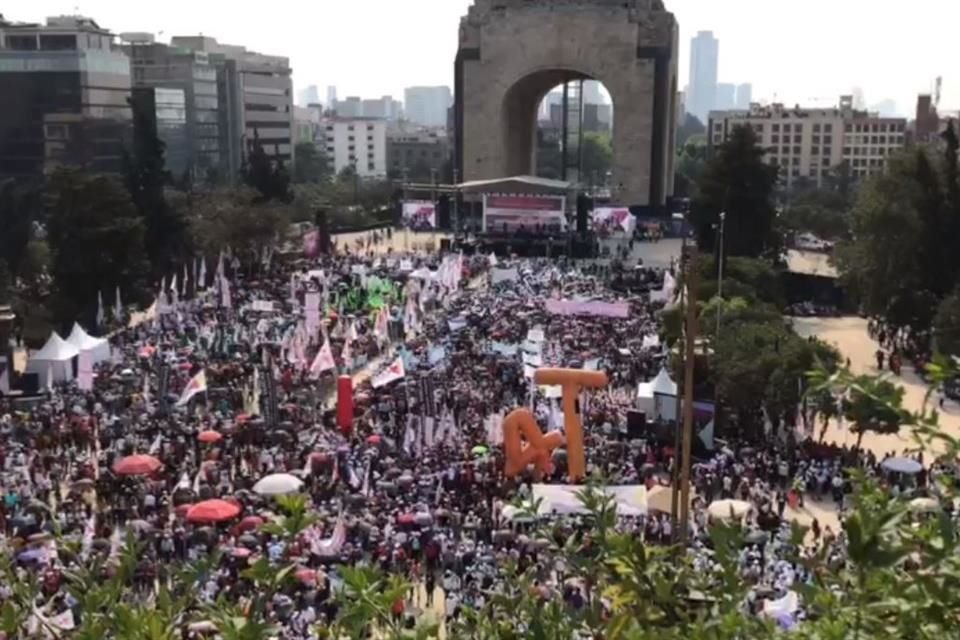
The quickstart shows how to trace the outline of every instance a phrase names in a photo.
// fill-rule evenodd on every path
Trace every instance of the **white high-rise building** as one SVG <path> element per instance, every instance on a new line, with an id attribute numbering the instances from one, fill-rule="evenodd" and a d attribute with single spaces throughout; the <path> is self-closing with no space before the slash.
<path id="1" fill-rule="evenodd" d="M 334 170 L 338 173 L 347 167 L 352 166 L 356 168 L 357 175 L 363 178 L 385 178 L 387 174 L 387 132 L 388 122 L 383 119 L 328 117 L 321 122 L 320 132 L 322 137 L 321 145 L 325 150 L 327 159 L 332 163 Z"/>
<path id="2" fill-rule="evenodd" d="M 710 111 L 714 108 L 717 88 L 719 43 L 711 31 L 700 31 L 691 41 L 689 89 L 687 103 L 687 111 L 705 123 Z"/>
<path id="3" fill-rule="evenodd" d="M 452 92 L 448 86 L 423 87 L 409 87 L 405 89 L 404 102 L 404 108 L 405 118 L 412 123 L 427 127 L 445 127 L 447 123 L 447 112 L 452 103 Z"/>

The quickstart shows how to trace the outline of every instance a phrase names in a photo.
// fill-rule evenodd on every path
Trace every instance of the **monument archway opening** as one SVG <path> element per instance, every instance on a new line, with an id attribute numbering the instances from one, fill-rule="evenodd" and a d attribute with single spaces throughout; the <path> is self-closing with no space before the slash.
<path id="1" fill-rule="evenodd" d="M 455 70 L 455 141 L 459 174 L 465 181 L 498 179 L 538 173 L 538 112 L 543 99 L 557 86 L 580 88 L 580 81 L 601 81 L 617 110 L 616 120 L 611 123 L 610 183 L 622 204 L 663 208 L 673 189 L 673 151 L 675 142 L 677 74 L 677 23 L 659 0 L 475 0 L 460 26 L 460 41 Z M 586 187 L 592 176 L 579 174 L 568 153 L 565 167 L 567 179 Z"/>
<path id="2" fill-rule="evenodd" d="M 545 178 L 577 182 L 594 195 L 600 193 L 608 198 L 613 156 L 612 135 L 615 111 L 610 94 L 601 82 L 590 79 L 575 79 L 566 81 L 550 89 L 540 101 L 536 119 L 536 133 L 533 145 L 533 159 L 534 175 Z"/>

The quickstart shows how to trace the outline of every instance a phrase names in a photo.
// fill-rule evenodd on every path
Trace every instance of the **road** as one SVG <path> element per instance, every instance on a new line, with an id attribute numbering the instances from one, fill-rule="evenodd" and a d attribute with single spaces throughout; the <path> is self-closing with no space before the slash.
<path id="1" fill-rule="evenodd" d="M 875 355 L 879 345 L 867 334 L 867 320 L 857 317 L 836 318 L 793 318 L 793 325 L 798 334 L 804 337 L 815 336 L 837 348 L 845 358 L 849 358 L 852 372 L 856 374 L 886 375 L 893 382 L 905 389 L 904 407 L 915 412 L 921 409 L 929 388 L 913 369 L 905 365 L 900 376 L 895 376 L 888 371 L 877 370 Z M 904 427 L 898 435 L 878 435 L 867 432 L 864 436 L 862 446 L 880 456 L 893 452 L 900 453 L 907 448 L 915 448 L 915 443 L 911 440 L 909 427 Z M 960 405 L 948 399 L 940 413 L 939 420 L 941 428 L 951 436 L 960 438 Z M 857 437 L 847 429 L 839 430 L 837 422 L 831 422 L 827 432 L 826 441 L 853 444 Z M 927 450 L 928 454 L 937 455 L 943 451 L 939 446 Z M 939 401 L 936 393 L 930 399 L 931 404 Z"/>

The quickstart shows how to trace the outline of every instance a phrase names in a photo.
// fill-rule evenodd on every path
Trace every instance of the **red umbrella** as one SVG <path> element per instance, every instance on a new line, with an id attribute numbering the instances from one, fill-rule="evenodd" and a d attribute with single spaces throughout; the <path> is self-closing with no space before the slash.
<path id="1" fill-rule="evenodd" d="M 236 416 L 235 420 L 238 424 L 242 424 L 248 422 L 252 416 L 246 413 L 242 413 Z"/>
<path id="2" fill-rule="evenodd" d="M 214 443 L 218 442 L 223 439 L 223 435 L 216 431 L 212 430 L 202 431 L 198 436 L 198 440 L 203 443 Z"/>
<path id="3" fill-rule="evenodd" d="M 254 530 L 263 524 L 264 524 L 264 519 L 258 516 L 253 515 L 245 517 L 241 521 L 239 527 L 240 531 L 249 531 Z"/>
<path id="4" fill-rule="evenodd" d="M 415 524 L 415 516 L 411 513 L 400 514 L 397 518 L 397 522 L 400 524 L 404 524 L 409 525 Z"/>
<path id="5" fill-rule="evenodd" d="M 314 569 L 303 568 L 296 571 L 296 578 L 304 584 L 312 584 L 316 582 L 317 577 L 317 573 Z"/>
<path id="6" fill-rule="evenodd" d="M 381 442 L 381 436 L 380 436 L 376 434 L 369 436 L 367 439 L 367 443 L 371 445 L 379 445 Z"/>
<path id="7" fill-rule="evenodd" d="M 226 521 L 235 518 L 241 511 L 241 507 L 221 499 L 213 499 L 200 502 L 194 505 L 187 511 L 186 518 L 189 522 L 196 523 L 214 523 Z"/>
<path id="8" fill-rule="evenodd" d="M 149 475 L 154 473 L 164 465 L 156 458 L 152 456 L 143 454 L 138 454 L 125 457 L 119 460 L 114 464 L 113 471 L 118 475 Z"/>

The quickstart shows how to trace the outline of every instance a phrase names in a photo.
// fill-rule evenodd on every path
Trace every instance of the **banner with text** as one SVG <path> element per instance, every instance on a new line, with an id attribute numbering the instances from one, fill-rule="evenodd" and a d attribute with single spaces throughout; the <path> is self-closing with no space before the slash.
<path id="1" fill-rule="evenodd" d="M 598 207 L 591 212 L 591 216 L 592 226 L 595 231 L 617 232 L 621 231 L 632 234 L 636 227 L 636 219 L 626 207 Z"/>
<path id="2" fill-rule="evenodd" d="M 565 197 L 537 197 L 484 195 L 484 205 L 483 216 L 485 232 L 515 232 L 522 228 L 528 232 L 561 231 L 566 228 Z"/>

